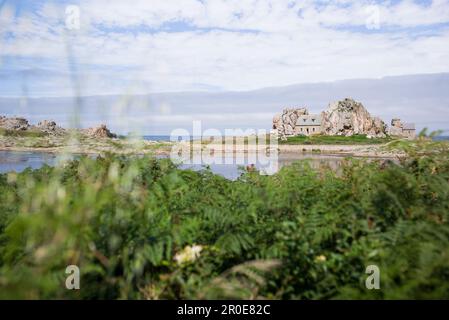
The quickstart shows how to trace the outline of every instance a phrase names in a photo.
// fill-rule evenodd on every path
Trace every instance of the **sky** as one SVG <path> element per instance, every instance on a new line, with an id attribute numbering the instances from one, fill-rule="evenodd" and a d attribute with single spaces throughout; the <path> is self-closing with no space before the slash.
<path id="1" fill-rule="evenodd" d="M 206 91 L 211 92 L 256 90 L 260 88 L 305 83 L 326 82 L 345 79 L 374 78 L 397 75 L 448 72 L 449 68 L 449 0 L 391 0 L 387 1 L 319 0 L 135 0 L 131 1 L 96 0 L 47 1 L 41 0 L 0 0 L 0 97 L 54 97 L 80 95 L 136 94 L 154 92 Z"/>

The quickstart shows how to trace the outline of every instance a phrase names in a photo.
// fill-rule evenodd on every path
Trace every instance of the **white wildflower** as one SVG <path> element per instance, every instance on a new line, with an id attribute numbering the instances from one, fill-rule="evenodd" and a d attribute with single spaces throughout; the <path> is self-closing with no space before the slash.
<path id="1" fill-rule="evenodd" d="M 180 265 L 193 262 L 194 261 L 198 258 L 199 258 L 200 254 L 203 249 L 203 247 L 199 245 L 194 245 L 192 246 L 186 246 L 183 250 L 179 252 L 175 255 L 174 260 Z"/>

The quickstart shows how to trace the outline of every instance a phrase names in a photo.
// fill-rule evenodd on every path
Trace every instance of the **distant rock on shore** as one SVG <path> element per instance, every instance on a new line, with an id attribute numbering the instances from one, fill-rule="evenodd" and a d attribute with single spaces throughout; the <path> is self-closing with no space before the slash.
<path id="1" fill-rule="evenodd" d="M 7 130 L 16 131 L 23 131 L 27 130 L 31 127 L 30 126 L 27 120 L 24 118 L 17 117 L 7 118 L 3 116 L 0 116 L 0 128 Z"/>
<path id="2" fill-rule="evenodd" d="M 31 131 L 45 133 L 43 134 L 54 136 L 61 136 L 66 134 L 69 132 L 67 130 L 59 126 L 53 121 L 45 120 L 40 122 L 36 125 L 32 125 L 24 118 L 18 117 L 14 117 L 8 118 L 4 116 L 0 116 L 0 128 L 5 130 L 12 131 Z M 101 126 L 86 129 L 82 129 L 78 130 L 80 133 L 93 138 L 117 138 L 117 135 L 113 133 L 108 129 L 106 125 L 102 124 Z"/>
<path id="3" fill-rule="evenodd" d="M 40 122 L 39 122 L 37 126 L 33 127 L 33 129 L 44 133 L 50 135 L 64 135 L 67 131 L 61 127 L 57 126 L 56 122 L 52 121 L 45 120 Z"/>
<path id="4" fill-rule="evenodd" d="M 105 124 L 99 125 L 101 126 L 85 129 L 81 130 L 81 132 L 88 136 L 95 138 L 117 138 L 117 135 L 113 133 L 109 130 Z"/>

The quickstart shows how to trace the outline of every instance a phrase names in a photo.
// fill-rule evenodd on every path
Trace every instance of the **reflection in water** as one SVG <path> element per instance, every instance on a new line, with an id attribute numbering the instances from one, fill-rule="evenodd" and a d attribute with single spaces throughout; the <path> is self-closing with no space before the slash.
<path id="1" fill-rule="evenodd" d="M 309 160 L 311 167 L 317 169 L 327 165 L 334 170 L 338 170 L 344 160 L 343 157 L 325 155 L 305 154 L 298 154 L 280 155 L 275 158 L 270 158 L 273 162 L 267 163 L 265 158 L 261 161 L 245 154 L 226 154 L 214 159 L 209 156 L 207 159 L 190 158 L 186 163 L 180 164 L 180 169 L 185 169 L 202 170 L 208 167 L 215 173 L 223 176 L 229 179 L 236 179 L 240 176 L 247 166 L 254 165 L 255 169 L 275 173 L 283 167 L 301 160 Z M 22 152 L 0 151 L 0 173 L 4 173 L 13 171 L 20 172 L 28 168 L 36 169 L 40 168 L 45 164 L 52 166 L 57 164 L 64 160 L 77 158 L 77 156 L 62 157 L 54 154 L 35 152 Z"/>
<path id="2" fill-rule="evenodd" d="M 38 152 L 27 152 L 5 151 L 0 151 L 0 173 L 5 173 L 14 171 L 17 172 L 21 172 L 28 168 L 34 169 L 38 169 L 45 165 L 54 166 L 66 161 L 75 159 L 81 157 L 78 155 L 57 154 Z"/>
<path id="3" fill-rule="evenodd" d="M 254 168 L 263 174 L 273 174 L 279 171 L 282 167 L 290 165 L 297 161 L 308 160 L 312 168 L 318 169 L 327 166 L 334 170 L 338 170 L 344 160 L 344 157 L 324 155 L 306 154 L 295 154 L 281 155 L 274 157 L 254 157 L 254 155 L 248 154 L 229 153 L 227 154 L 214 155 L 201 158 L 196 155 L 192 156 L 179 167 L 185 169 L 201 170 L 208 167 L 213 172 L 221 175 L 229 179 L 235 180 L 241 175 L 246 168 Z"/>
<path id="4" fill-rule="evenodd" d="M 4 173 L 12 171 L 20 172 L 28 168 L 37 169 L 41 167 L 45 164 L 51 165 L 55 165 L 57 162 L 57 157 L 53 154 L 46 153 L 24 152 L 0 151 L 0 173 Z"/>

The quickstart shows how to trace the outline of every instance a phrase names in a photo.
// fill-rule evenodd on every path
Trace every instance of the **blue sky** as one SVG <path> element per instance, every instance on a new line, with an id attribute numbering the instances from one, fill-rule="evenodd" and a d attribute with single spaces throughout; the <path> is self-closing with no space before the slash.
<path id="1" fill-rule="evenodd" d="M 449 70 L 449 0 L 425 0 L 364 1 L 342 0 L 327 1 L 263 0 L 155 0 L 151 1 L 91 0 L 56 1 L 34 0 L 0 0 L 0 96 L 54 96 L 120 94 L 179 91 L 239 91 L 300 83 L 333 81 L 341 79 L 376 78 L 392 75 L 445 72 Z M 73 21 L 79 21 L 79 28 L 73 26 Z M 71 10 L 75 5 L 79 16 Z"/>

